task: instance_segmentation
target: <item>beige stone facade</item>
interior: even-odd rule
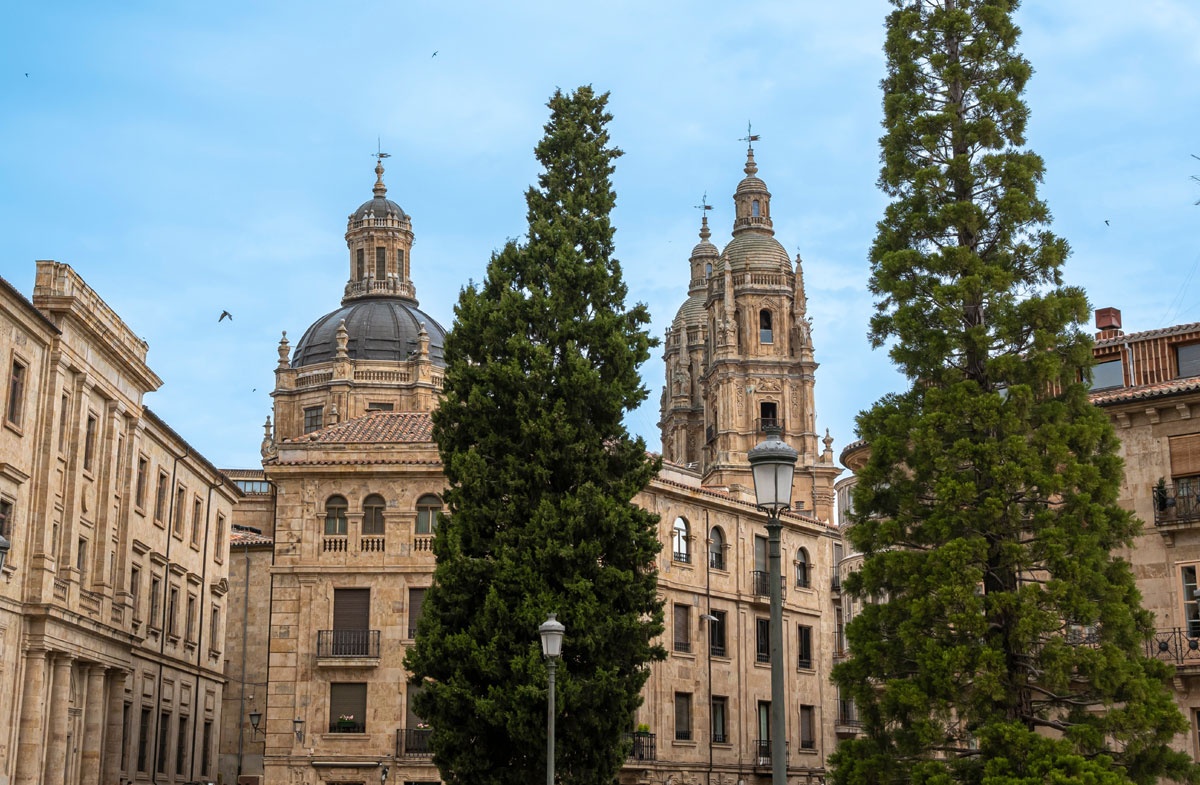
[[[227,612],[227,538],[238,494],[236,487],[143,404],[143,396],[162,384],[146,364],[147,347],[67,264],[38,262],[32,303],[0,280],[0,346],[7,379],[0,445],[0,531],[12,544],[0,581],[0,783],[57,783],[182,782],[215,779],[223,679],[221,666]]]

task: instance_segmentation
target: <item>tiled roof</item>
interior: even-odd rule
[[[419,443],[432,441],[432,421],[429,413],[419,412],[389,412],[373,411],[361,417],[322,428],[295,439],[285,440],[284,444],[317,443],[327,444],[396,443]]]
[[[225,475],[234,480],[265,480],[265,472],[261,469],[223,469],[222,471]]]
[[[1138,332],[1118,335],[1096,341],[1095,346],[1099,348],[1147,340],[1154,338],[1164,337],[1200,331],[1200,322],[1196,322]]]
[[[1093,404],[1100,406],[1156,398],[1180,393],[1200,391],[1200,377],[1192,377],[1184,379],[1178,379],[1135,387],[1116,388],[1092,393],[1089,397]]]
[[[274,539],[259,533],[236,528],[232,530],[230,537],[230,547],[239,546],[271,545]]]

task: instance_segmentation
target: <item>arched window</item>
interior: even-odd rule
[[[760,217],[761,212],[760,209],[760,204],[758,200],[753,200],[751,206],[751,213],[752,217]]]
[[[365,497],[363,504],[363,512],[362,535],[381,535],[385,533],[383,513],[386,505],[384,498],[376,493]]]
[[[348,505],[346,499],[339,495],[333,495],[327,501],[325,507],[325,535],[347,535],[347,513]]]
[[[712,263],[706,263],[705,270],[706,279],[707,278],[712,276]]]
[[[416,507],[417,511],[416,534],[432,534],[436,528],[438,515],[442,508],[442,501],[437,495],[428,494],[422,496],[418,499]]]
[[[725,538],[723,532],[720,527],[714,526],[710,532],[709,555],[709,564],[710,568],[722,570],[726,569],[724,552],[725,546]]]
[[[673,547],[673,559],[679,562],[690,563],[690,536],[688,523],[683,517],[677,517],[674,522],[672,535]]]
[[[760,343],[765,344],[773,344],[773,333],[772,314],[770,310],[764,309],[759,312],[760,332]]]
[[[801,548],[797,551],[795,563],[796,581],[796,586],[802,588],[806,588],[810,586],[810,565],[808,553],[805,548]]]

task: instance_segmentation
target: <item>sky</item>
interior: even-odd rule
[[[371,195],[375,151],[386,151],[388,195],[413,217],[412,274],[421,308],[449,329],[460,287],[483,278],[491,253],[525,232],[525,192],[539,174],[532,150],[543,134],[549,96],[585,84],[610,93],[611,137],[624,152],[614,173],[616,247],[632,302],[647,303],[660,338],[684,299],[705,195],[716,245],[731,238],[734,188],[744,175],[747,125],[752,123],[759,174],[771,190],[775,237],[803,263],[817,362],[817,429],[832,432],[835,453],[854,439],[854,416],[906,382],[865,337],[874,302],[867,288],[869,247],[886,201],[877,187],[886,0],[729,2],[609,0],[603,3],[434,1],[114,3],[9,0],[0,9],[0,275],[31,298],[36,259],[66,261],[149,345],[148,363],[164,382],[144,402],[211,461],[224,468],[256,468],[282,331],[294,345],[311,322],[336,308],[350,270],[343,236],[346,216]],[[1200,320],[1200,159],[1200,7],[1192,0],[1028,0],[1016,15],[1024,32],[1018,47],[1036,70],[1024,96],[1032,111],[1026,140],[1047,164],[1042,193],[1073,253],[1063,272],[1067,283],[1084,287],[1094,307],[1119,307],[1127,333]],[[664,374],[660,347],[641,370],[650,394],[626,423],[659,451],[658,404]]]

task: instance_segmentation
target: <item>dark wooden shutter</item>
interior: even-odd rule
[[[408,618],[409,638],[415,638],[418,619],[421,615],[423,602],[426,590],[425,588],[410,588],[409,593],[409,614]]]
[[[1169,438],[1169,445],[1172,477],[1179,477],[1200,474],[1200,433]]]
[[[334,589],[333,630],[369,630],[370,589]]]
[[[352,716],[354,724],[365,725],[366,711],[366,683],[330,683],[330,725],[336,724],[341,716]]]

